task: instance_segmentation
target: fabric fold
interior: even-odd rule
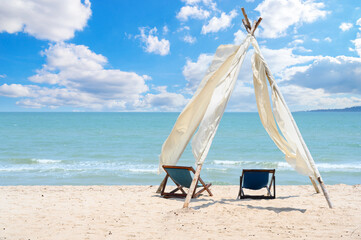
[[[162,150],[160,156],[159,171],[162,171],[161,166],[166,164],[169,165],[176,165],[179,159],[203,118],[210,104],[218,85],[225,81],[226,78],[230,75],[234,76],[235,69],[238,69],[239,59],[244,55],[243,51],[247,51],[250,44],[250,36],[249,34],[241,45],[242,46],[230,45],[222,45],[218,47],[211,65],[208,69],[206,74],[193,97],[180,114],[171,132],[162,147]],[[216,98],[224,96],[217,95]]]
[[[240,46],[230,45],[222,45],[218,47],[212,62],[192,99],[188,103],[179,116],[171,132],[162,147],[159,164],[159,172],[162,171],[162,165],[176,165],[186,147],[193,135],[192,146],[192,151],[197,164],[203,164],[211,145],[228,102],[232,93],[242,64],[251,42],[255,50],[252,58],[253,80],[257,106],[261,122],[267,132],[275,144],[285,155],[286,160],[297,172],[311,177],[316,180],[320,175],[312,157],[306,145],[275,81],[262,55],[256,39],[252,36],[248,34],[244,41]],[[271,90],[271,99],[269,93],[268,82]]]
[[[255,50],[254,54],[252,58],[252,63],[254,86],[258,110],[261,121],[267,132],[276,145],[285,155],[285,159],[296,171],[304,175],[310,176],[314,179],[321,177],[311,155],[306,153],[309,151],[303,141],[302,137],[294,120],[272,75],[262,55],[256,39],[252,37],[252,44]],[[268,87],[267,80],[271,88],[273,109],[271,106],[270,98],[268,92]],[[280,129],[281,133],[277,130]]]

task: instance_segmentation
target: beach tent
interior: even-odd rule
[[[262,18],[260,18],[251,25],[245,12],[242,7],[244,17],[243,22],[248,34],[241,45],[222,45],[218,47],[210,66],[193,97],[180,114],[170,134],[164,143],[160,154],[159,171],[163,165],[176,165],[192,136],[192,151],[196,161],[197,169],[183,207],[188,207],[191,197],[196,185],[203,163],[207,155],[225,109],[235,85],[239,71],[249,47],[252,43],[255,52],[252,58],[253,81],[258,111],[262,123],[265,129],[278,148],[285,154],[286,161],[298,172],[309,177],[316,191],[319,192],[316,180],[320,184],[321,188],[330,208],[332,208],[332,204],[320,174],[288,107],[281,93],[261,52],[256,39],[254,33]],[[271,93],[271,100],[269,94],[269,89]]]

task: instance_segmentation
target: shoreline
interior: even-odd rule
[[[184,199],[165,199],[156,193],[158,186],[121,185],[104,186],[100,185],[80,186],[0,186],[0,239],[50,239],[74,239],[231,239],[256,239],[263,238],[292,239],[296,238],[305,239],[327,238],[361,239],[361,185],[352,185],[339,184],[327,186],[334,208],[330,210],[323,195],[315,193],[312,185],[276,185],[276,199],[268,200],[235,200],[240,186],[228,185],[212,185],[211,190],[215,196],[209,197],[206,193],[190,202],[190,209],[182,209]]]

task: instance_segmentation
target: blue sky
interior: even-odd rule
[[[242,22],[241,6],[245,8],[251,21],[263,17],[256,35],[264,56],[270,67],[291,110],[295,111],[325,108],[341,108],[361,105],[361,3],[355,0],[336,1],[305,0],[217,0],[153,0],[92,1],[60,0],[46,1],[36,0],[0,0],[0,111],[176,111],[181,111],[196,89],[212,59],[212,55],[220,44],[240,44],[246,35]],[[226,111],[256,111],[250,60],[253,50],[250,48]]]

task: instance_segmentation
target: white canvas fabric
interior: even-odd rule
[[[196,160],[196,164],[202,164],[206,157],[236,82],[240,68],[242,64],[251,42],[255,50],[252,63],[254,87],[259,115],[262,123],[267,132],[276,145],[285,155],[286,161],[298,172],[316,179],[320,176],[311,155],[303,141],[302,137],[294,120],[262,55],[256,39],[249,34],[240,46],[230,45],[221,45],[216,52],[213,61],[201,83],[193,97],[179,116],[170,134],[162,146],[162,151],[160,156],[159,171],[162,171],[162,165],[176,165],[185,148],[198,127],[198,131],[194,136],[192,143],[192,151]],[[273,110],[272,109],[267,82],[269,82],[271,87]]]
[[[218,47],[211,65],[208,69],[206,74],[196,92],[190,101],[180,114],[170,134],[163,145],[160,157],[159,171],[162,171],[162,165],[176,165],[183,152],[197,128],[201,124],[199,133],[206,132],[203,134],[196,134],[200,144],[196,146],[196,163],[202,159],[204,160],[209,148],[221,117],[220,112],[222,115],[229,98],[223,94],[231,94],[235,80],[238,74],[239,68],[243,60],[250,43],[250,34],[240,46],[230,45],[222,45]],[[216,111],[219,119],[217,119],[211,123],[207,120],[212,113],[212,111]],[[202,122],[207,111],[207,118]],[[211,127],[207,130],[207,126]]]
[[[250,44],[251,35],[248,35],[244,41],[241,45],[237,52],[232,65],[230,69],[222,69],[223,72],[229,71],[228,72],[215,88],[209,105],[203,119],[199,126],[197,133],[194,136],[192,142],[192,151],[194,156],[196,160],[196,164],[203,164],[204,161],[208,153],[213,140],[226,107],[234,88],[239,72],[248,49]]]
[[[256,98],[259,115],[262,123],[271,138],[277,146],[285,155],[286,161],[298,172],[304,175],[307,175],[316,180],[320,175],[312,157],[303,141],[302,137],[294,120],[272,75],[261,53],[256,39],[252,36],[252,44],[255,50],[252,60],[253,78]],[[268,80],[271,87],[273,108],[273,113],[272,110],[268,91],[267,82]],[[283,137],[277,129],[277,124],[282,133]]]

